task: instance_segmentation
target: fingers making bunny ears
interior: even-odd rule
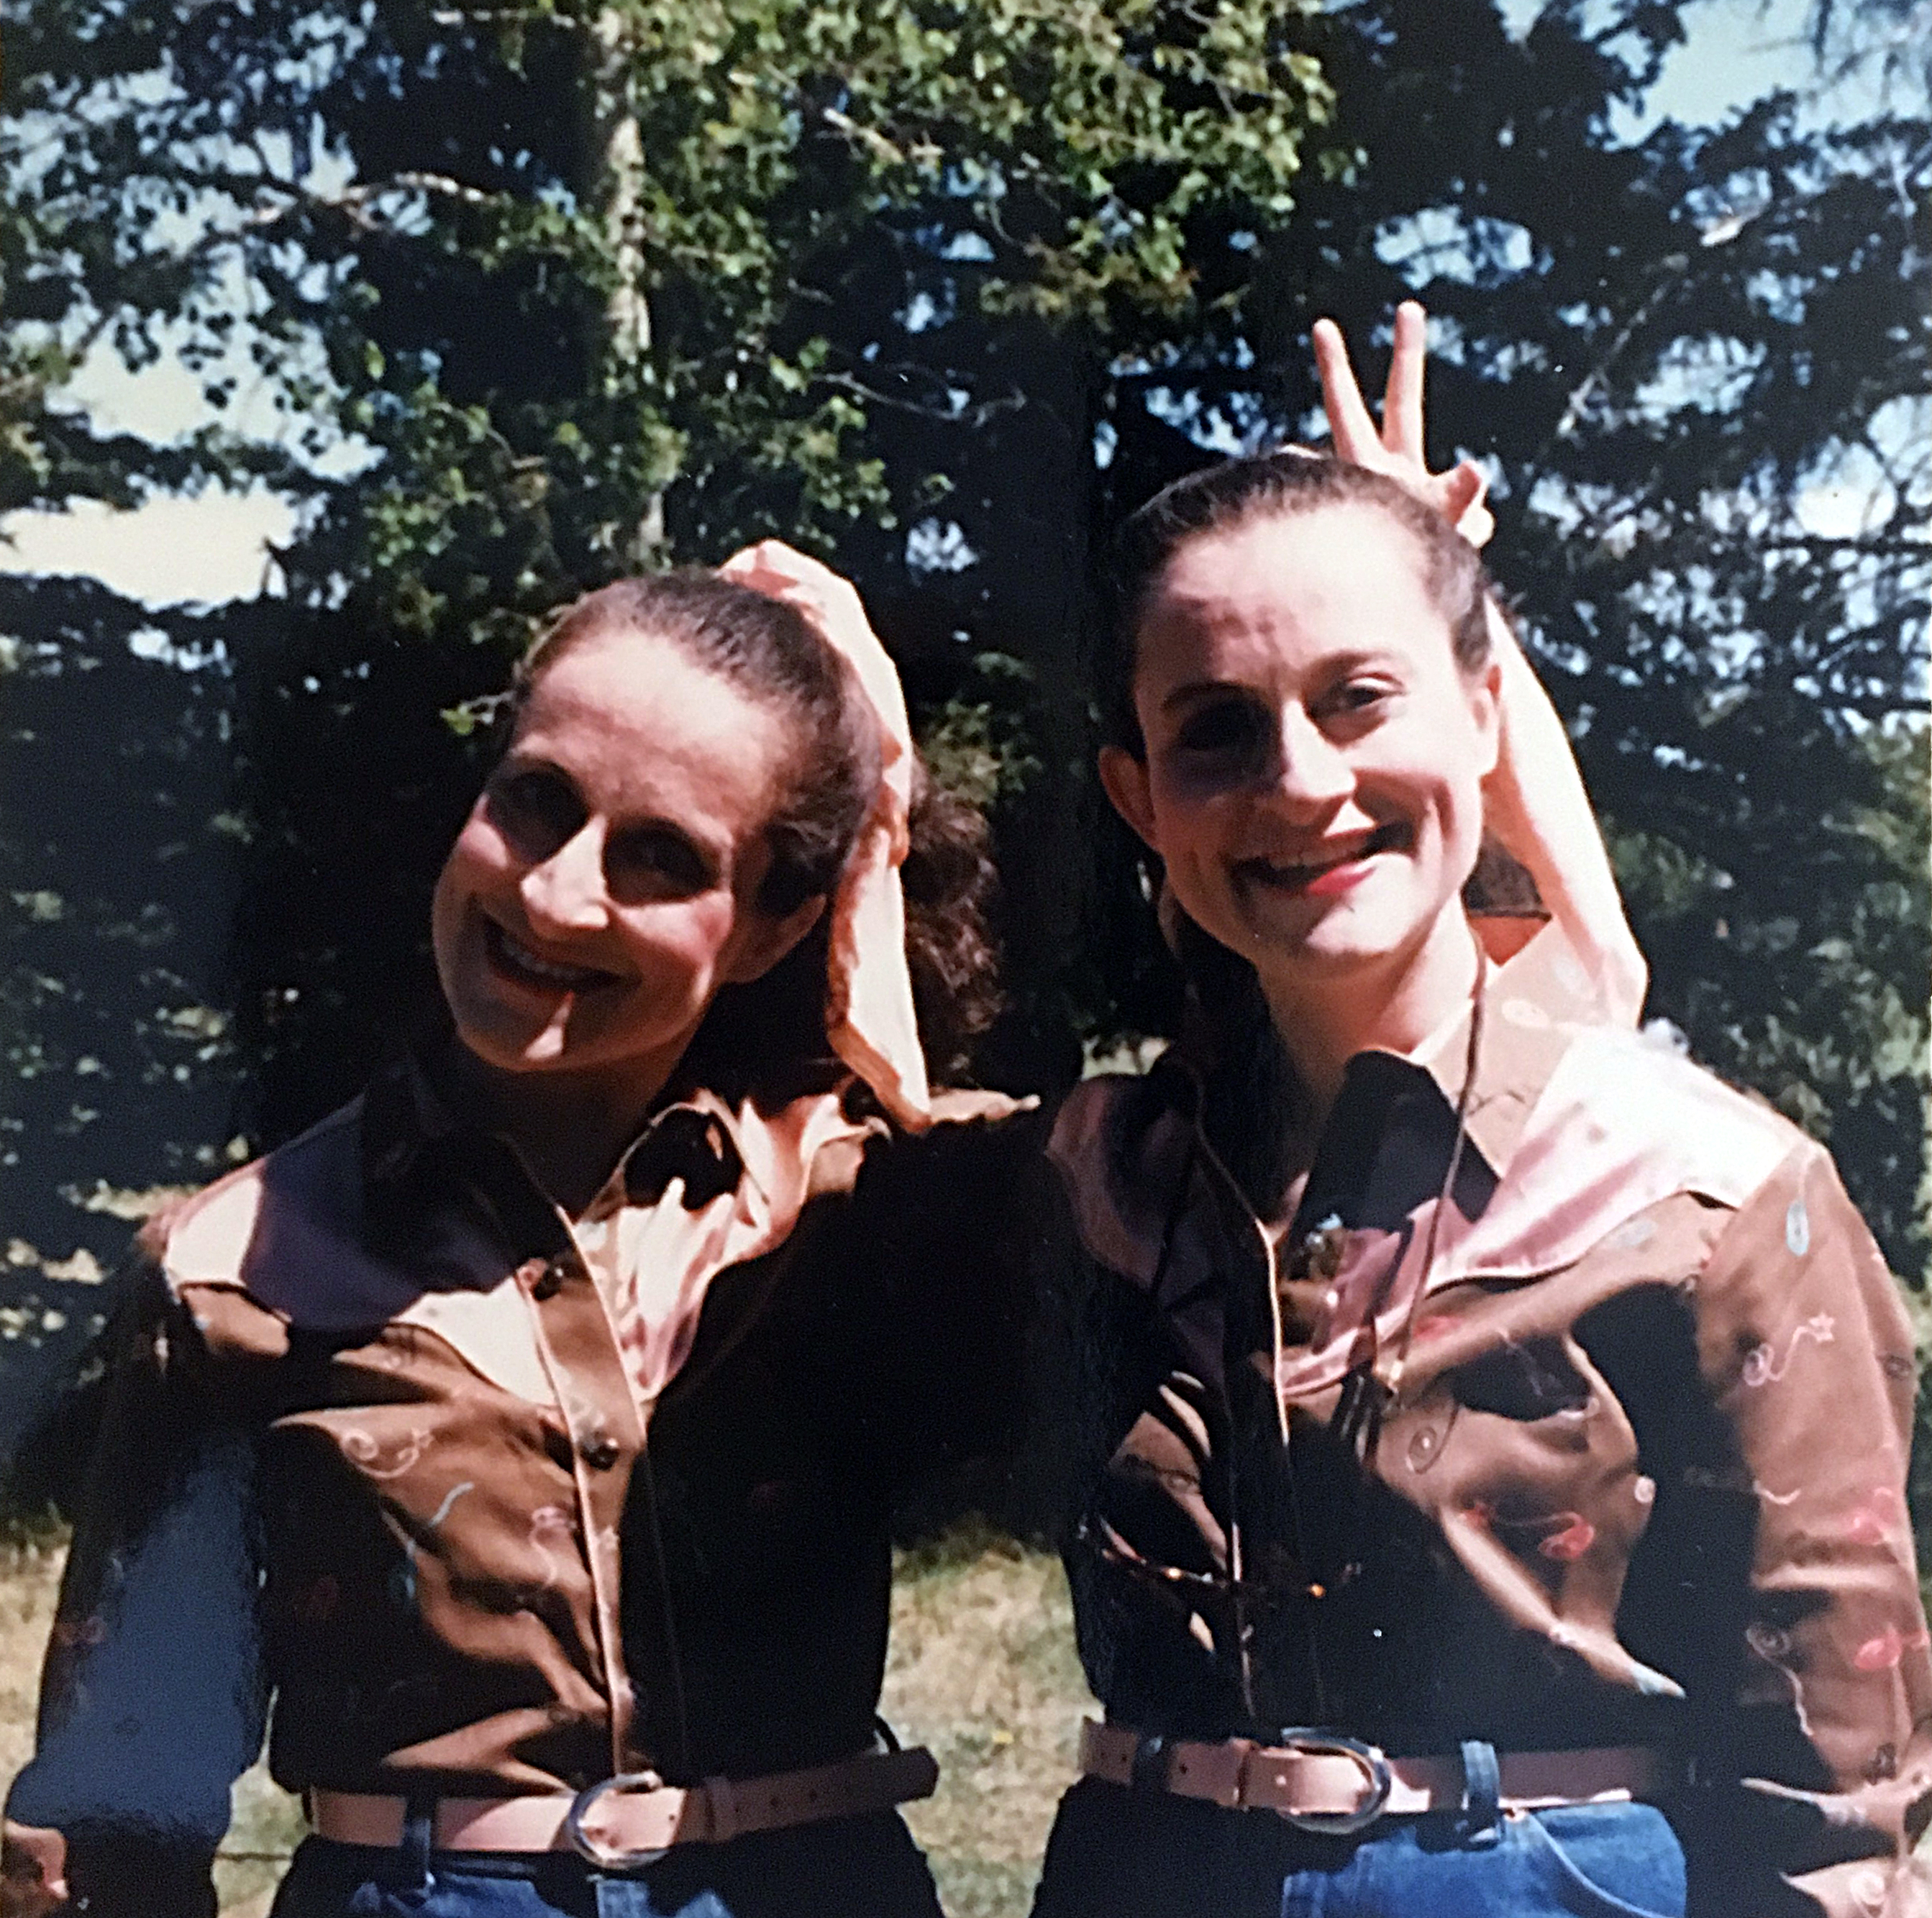
[[[1486,822],[1499,844],[1526,868],[1594,983],[1604,1014],[1615,1024],[1635,1024],[1648,983],[1647,966],[1625,916],[1618,889],[1566,729],[1508,622],[1492,598],[1487,607],[1492,657],[1499,670],[1501,733],[1498,763],[1484,787]],[[1328,319],[1316,322],[1312,340],[1336,456],[1393,478],[1479,547],[1491,537],[1495,523],[1485,505],[1486,475],[1470,460],[1436,474],[1426,466],[1424,405],[1427,316],[1418,302],[1406,301],[1396,311],[1390,363],[1378,427],[1364,400],[1340,328]]]
[[[898,869],[907,856],[915,755],[904,697],[896,667],[871,625],[856,588],[824,564],[775,539],[742,549],[718,569],[721,575],[794,607],[850,668],[878,720],[881,748],[880,785],[833,898],[830,913],[826,1023],[834,1052],[871,1088],[895,1120],[909,1130],[919,1130],[931,1122],[930,1091],[906,958],[904,897]]]
[[[1363,397],[1340,328],[1325,317],[1314,325],[1312,341],[1325,410],[1337,455],[1352,463],[1385,474],[1436,511],[1476,547],[1487,543],[1495,525],[1484,502],[1488,480],[1481,467],[1467,459],[1438,474],[1427,468],[1424,421],[1427,321],[1424,307],[1411,300],[1396,310],[1392,353],[1378,427]]]

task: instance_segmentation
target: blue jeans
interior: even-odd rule
[[[1358,1836],[1344,1839],[1306,1834],[1268,1811],[1244,1812],[1084,1779],[1064,1797],[1048,1848],[1033,1918],[1682,1918],[1687,1908],[1684,1854],[1664,1815],[1649,1805],[1608,1804],[1490,1818],[1445,1813],[1381,1821]]]
[[[423,1853],[356,1847],[310,1837],[300,1847],[272,1907],[272,1918],[941,1918],[931,1872],[898,1814],[886,1812],[739,1837],[725,1844],[682,1845],[641,1871],[600,1872],[569,1853],[542,1856]]]

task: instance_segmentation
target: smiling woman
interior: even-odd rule
[[[1421,463],[1420,313],[1401,317],[1383,435],[1374,433],[1333,335],[1317,341],[1340,449],[1383,470],[1290,451],[1234,460],[1177,482],[1124,532],[1106,787],[1158,864],[1164,925],[1189,979],[1190,1029],[1145,1077],[1089,1080],[1063,1107],[1051,1145],[1088,1256],[1064,1308],[1078,1347],[1068,1566],[1084,1662],[1107,1722],[1090,1726],[1046,1855],[1037,1918],[1430,1918],[1903,1914],[1923,1908],[1909,1851],[1932,1815],[1932,1668],[1904,1497],[1913,1374],[1912,1335],[1883,1263],[1822,1149],[1779,1117],[1634,1032],[1632,952],[1574,766],[1454,522],[1472,502]],[[1487,832],[1522,857],[1550,910],[1497,918],[1466,891]]]
[[[620,583],[568,609],[518,676],[502,754],[445,862],[432,919],[447,1020],[314,1131],[193,1197],[151,1229],[112,1342],[108,1411],[51,1638],[37,1755],[12,1789],[0,1911],[202,1918],[232,1781],[256,1754],[272,1695],[270,1767],[314,1824],[275,1902],[280,1918],[434,1909],[456,1918],[538,1918],[564,1911],[938,1918],[931,1878],[896,1808],[932,1788],[932,1761],[877,1735],[894,1506],[937,1471],[1006,1443],[1016,1412],[1024,1188],[1040,1149],[1036,1118],[994,1095],[928,1091],[922,1039],[945,1062],[991,1005],[982,828],[922,781],[890,666],[849,588],[799,554],[765,545],[729,568]]]
[[[586,1173],[607,1162],[612,1139],[655,1095],[685,1053],[720,988],[760,979],[812,930],[865,820],[880,771],[878,727],[862,699],[848,698],[836,661],[793,607],[711,575],[688,574],[624,583],[578,603],[519,670],[508,744],[446,859],[434,895],[431,929],[440,980],[464,1047],[459,1056],[514,1075],[541,1074],[545,1104],[569,1097],[580,1115],[571,1126],[545,1125],[525,1149],[548,1159],[574,1154]]]
[[[1462,916],[1446,911],[1474,867],[1483,835],[1482,785],[1498,762],[1500,667],[1491,655],[1481,574],[1472,548],[1390,481],[1350,465],[1291,457],[1255,469],[1230,464],[1185,505],[1196,525],[1137,598],[1132,685],[1137,750],[1117,745],[1102,751],[1101,774],[1115,805],[1162,859],[1168,885],[1194,924],[1255,966],[1280,1026],[1334,1041],[1325,1065],[1304,1055],[1302,1068],[1330,1082],[1371,1011],[1389,1040],[1414,1044],[1474,979],[1476,945]],[[1173,541],[1175,529],[1160,523],[1139,529],[1142,541]]]
[[[780,778],[793,754],[780,722],[659,640],[638,637],[582,647],[549,669],[524,706],[512,743],[444,865],[434,900],[433,934],[441,986],[469,1050],[502,1067],[610,1077],[618,1100],[668,1076],[721,982],[743,982],[762,973],[804,928],[754,912],[770,853],[763,832]],[[662,689],[662,702],[642,710],[614,694],[641,674]],[[822,898],[800,910],[815,917]]]

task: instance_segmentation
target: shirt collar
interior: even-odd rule
[[[1550,920],[1523,941],[1510,937],[1504,958],[1496,959],[1486,938],[1483,976],[1478,987],[1482,1023],[1474,1050],[1474,1080],[1464,1108],[1463,1122],[1470,1141],[1499,1178],[1507,1174],[1530,1114],[1579,1028],[1610,1023],[1585,967],[1558,924]],[[1461,1098],[1472,1056],[1469,1031],[1478,1008],[1472,1000],[1448,1029],[1434,1035],[1410,1062],[1426,1071],[1453,1108]]]
[[[1294,1226],[1305,1230],[1331,1216],[1342,1193],[1346,1223],[1390,1228],[1450,1182],[1455,1206],[1468,1221],[1484,1212],[1509,1172],[1531,1114],[1580,1026],[1606,1023],[1586,972],[1560,928],[1551,920],[1523,940],[1514,924],[1499,960],[1486,939],[1477,990],[1468,1002],[1410,1055],[1365,1051],[1349,1061],[1342,1087],[1319,1140]]]
[[[470,1200],[513,1241],[529,1237],[531,1227],[520,1216],[534,1198],[554,1225],[554,1209],[538,1191],[508,1140],[460,1119],[437,1092],[426,1068],[424,1046],[401,1052],[378,1071],[364,1089],[360,1145],[365,1217],[378,1236],[408,1231],[430,1205]],[[773,1198],[759,1171],[769,1152],[748,1149],[746,1128],[757,1124],[759,1113],[748,1102],[740,1110],[709,1088],[693,1088],[653,1113],[624,1152],[590,1212],[657,1203],[675,1178],[682,1179],[682,1203],[693,1210],[747,1184],[767,1206]]]
[[[1504,937],[1492,943],[1479,920],[1486,957],[1478,991],[1483,1023],[1470,1044],[1478,999],[1473,998],[1409,1056],[1365,1050],[1349,1061],[1342,1088],[1317,1146],[1297,1223],[1332,1212],[1334,1196],[1347,1191],[1351,1212],[1364,1207],[1378,1215],[1439,1188],[1455,1143],[1455,1116],[1473,1057],[1474,1080],[1461,1110],[1467,1143],[1456,1177],[1455,1197],[1466,1217],[1480,1209],[1508,1170],[1531,1113],[1579,1028],[1609,1023],[1585,968],[1556,923],[1511,922]],[[1130,1098],[1106,1128],[1108,1158],[1119,1158],[1109,1185],[1152,1175],[1162,1190],[1155,1159],[1178,1171],[1188,1157],[1182,1140],[1152,1121],[1156,1111],[1178,1110],[1196,1127],[1203,1098],[1204,1059],[1185,1038],[1156,1063],[1142,1097]]]
[[[1178,1293],[1204,1278],[1216,1254],[1199,1248],[1191,1272],[1174,1275],[1193,1201],[1210,1189],[1200,1182],[1202,1062],[1186,1041],[1170,1049],[1144,1077],[1121,1074],[1078,1087],[1063,1105],[1048,1151],[1065,1180],[1082,1238],[1096,1258],[1138,1284],[1151,1287],[1165,1268]],[[1298,1209],[1297,1225],[1304,1233],[1330,1223],[1388,1222],[1442,1190],[1456,1141],[1455,1113],[1468,1062],[1472,1005],[1419,1059],[1367,1051],[1351,1062],[1349,1096],[1330,1116]],[[1483,1026],[1477,1035],[1475,1078],[1463,1110],[1466,1143],[1450,1188],[1453,1203],[1466,1221],[1485,1212],[1515,1158],[1530,1117],[1580,1029],[1613,1023],[1592,992],[1588,974],[1556,926],[1546,923],[1490,960],[1480,983]],[[1228,1248],[1254,1242],[1241,1232],[1225,1240]]]

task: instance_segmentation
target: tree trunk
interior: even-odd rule
[[[631,88],[634,53],[627,19],[622,8],[607,7],[598,16],[592,92],[599,176],[594,186],[603,207],[604,230],[616,268],[614,286],[606,304],[602,356],[611,373],[618,375],[645,360],[652,345],[650,311],[644,287],[644,254],[640,200],[644,150]],[[646,500],[634,526],[618,549],[626,568],[640,571],[656,562],[665,538],[662,497],[656,493]]]

